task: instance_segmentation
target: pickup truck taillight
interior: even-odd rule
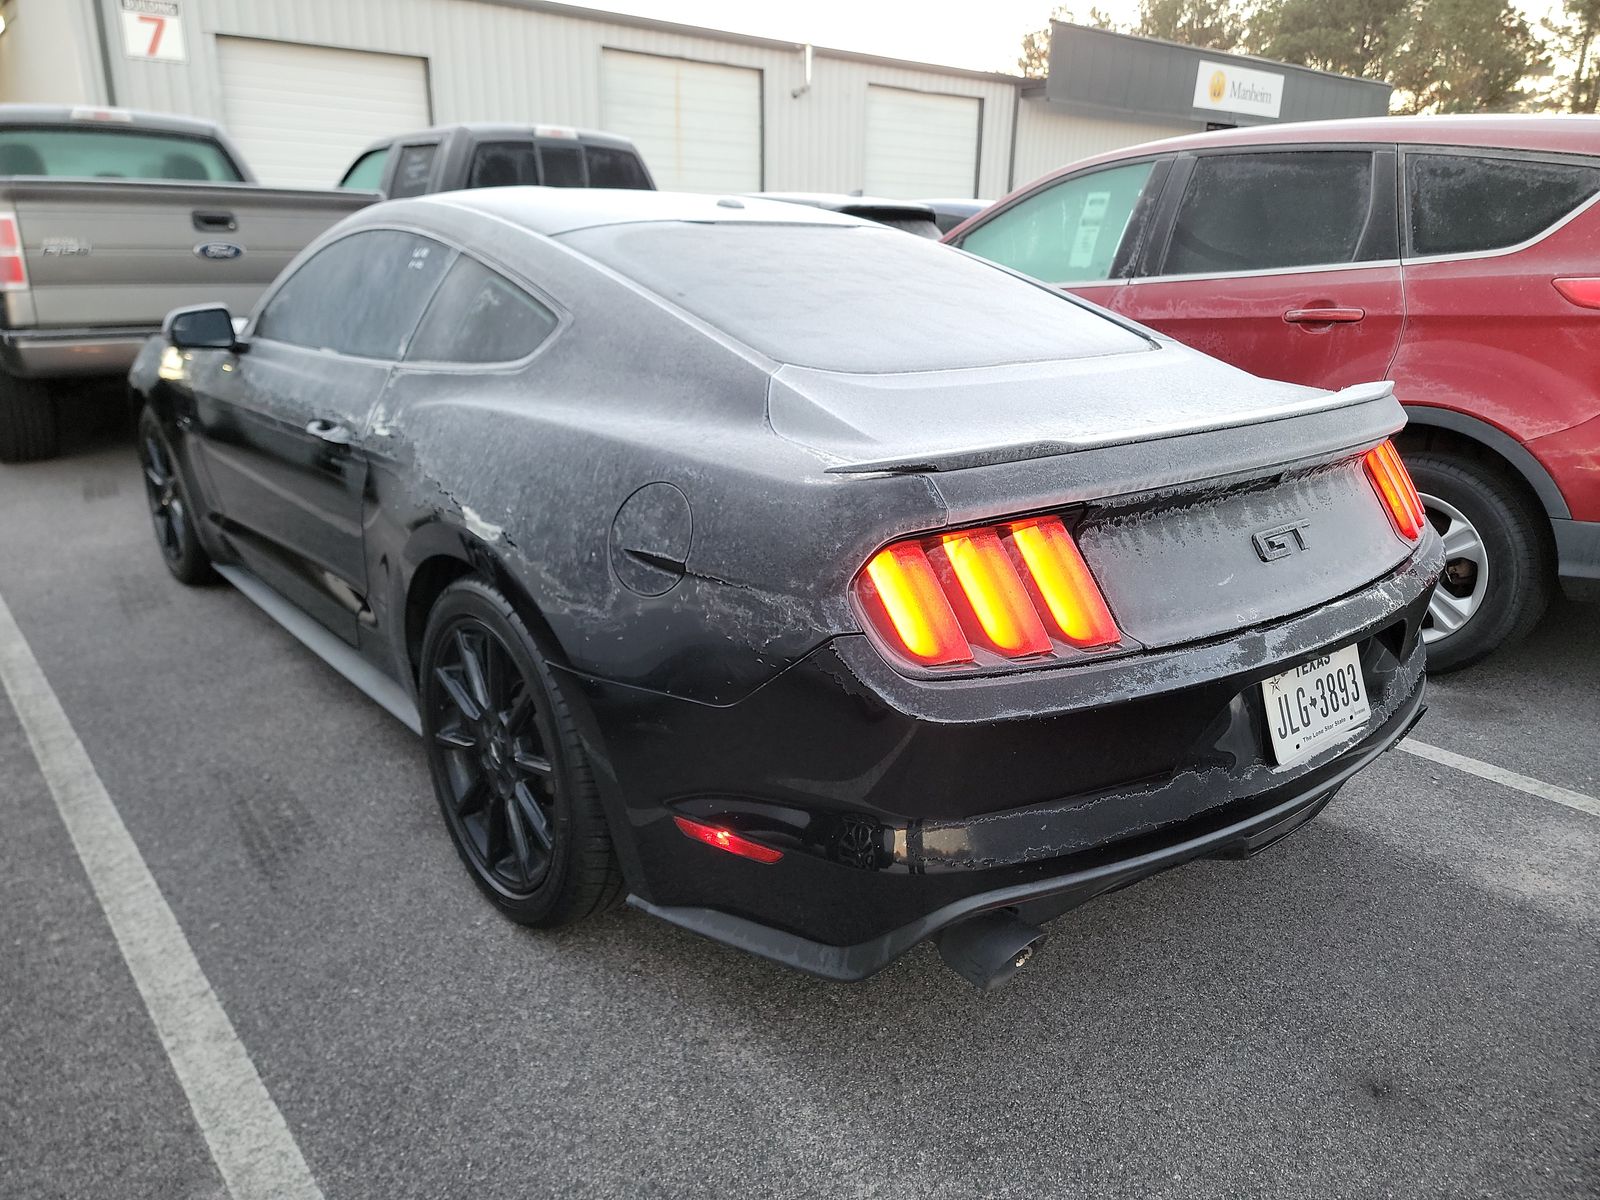
[[[28,287],[28,279],[17,220],[14,213],[0,213],[0,290],[20,290]]]
[[[899,541],[878,552],[856,578],[855,596],[877,641],[895,656],[922,667],[975,663],[980,652],[1010,660],[1061,654],[1065,650],[1115,645],[1122,637],[1098,587],[1061,519],[1053,515]]]

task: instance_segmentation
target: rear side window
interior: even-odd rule
[[[1581,165],[1462,155],[1407,153],[1406,174],[1410,220],[1410,253],[1419,256],[1472,252],[1505,248],[1526,241],[1547,229],[1600,190],[1600,169]]]
[[[87,127],[9,128],[0,130],[0,176],[15,175],[186,181],[241,182],[241,173],[217,144],[193,137],[116,131],[99,126]]]
[[[1208,155],[1197,159],[1176,217],[1161,274],[1207,274],[1355,262],[1371,209],[1373,160],[1370,151],[1294,152]]]
[[[555,187],[584,187],[584,164],[582,147],[575,143],[547,143],[540,144],[541,181],[544,185]]]
[[[372,229],[341,238],[314,254],[291,275],[262,310],[253,333],[260,338],[366,358],[396,361],[443,276],[454,251],[432,240],[401,231]]]
[[[488,142],[479,145],[474,153],[466,185],[470,188],[528,185],[538,184],[538,171],[534,147],[530,141],[516,142]]]
[[[1083,282],[1108,279],[1137,201],[1155,165],[1144,161],[1065,180],[1013,206],[972,231],[961,241],[962,249],[1050,283]]]
[[[339,184],[340,188],[359,190],[376,190],[380,188],[383,174],[389,153],[389,147],[385,146],[362,155],[349,169]]]
[[[398,198],[420,195],[426,192],[437,148],[436,144],[405,146],[400,151],[396,169],[389,193],[391,197]]]
[[[514,361],[529,354],[549,336],[559,322],[556,314],[504,277],[466,256],[459,257],[438,289],[407,351],[407,361],[430,362],[489,363]]]
[[[649,189],[651,184],[636,154],[630,151],[608,146],[588,145],[585,149],[590,187],[640,190]]]

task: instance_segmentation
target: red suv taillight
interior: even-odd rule
[[[1408,540],[1418,540],[1425,526],[1426,519],[1422,503],[1406,468],[1391,441],[1386,440],[1364,455],[1365,469],[1394,526],[1401,536]]]
[[[28,279],[16,216],[12,213],[0,213],[0,290],[20,290],[28,287]]]
[[[1055,654],[1066,648],[1089,648],[1118,644],[1122,637],[1099,589],[1061,520],[1051,515],[895,542],[875,555],[855,580],[855,595],[878,642],[896,655],[922,667],[974,663],[980,650],[1010,660]]]

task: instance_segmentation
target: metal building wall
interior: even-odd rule
[[[600,126],[600,51],[606,47],[756,68],[763,72],[764,186],[769,189],[851,190],[863,186],[867,83],[981,98],[983,105],[977,190],[988,197],[1004,193],[1010,172],[1010,136],[1015,84],[1005,77],[941,72],[817,53],[809,91],[792,95],[805,84],[803,52],[785,45],[699,36],[535,9],[495,0],[183,0],[189,62],[180,64],[130,60],[113,45],[113,82],[118,104],[223,118],[214,35],[247,36],[427,57],[434,118],[437,122],[488,119]],[[115,38],[117,0],[101,0]]]
[[[1151,140],[1204,131],[1204,123],[1114,118],[1064,113],[1052,107],[1042,98],[1023,98],[1018,106],[1016,146],[1013,187],[1019,187],[1051,171],[1080,159]]]

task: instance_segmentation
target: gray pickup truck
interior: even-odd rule
[[[340,181],[339,187],[378,191],[386,197],[399,198],[457,189],[525,185],[653,190],[654,182],[633,142],[621,136],[554,125],[514,125],[495,123],[468,123],[431,128],[391,137],[370,145],[355,159]]]
[[[175,307],[214,301],[244,313],[295,254],[335,221],[379,198],[371,192],[267,188],[256,184],[232,142],[211,122],[116,109],[0,105],[0,463],[40,459],[56,454],[61,422],[48,382],[69,377],[124,375],[143,342]]]

